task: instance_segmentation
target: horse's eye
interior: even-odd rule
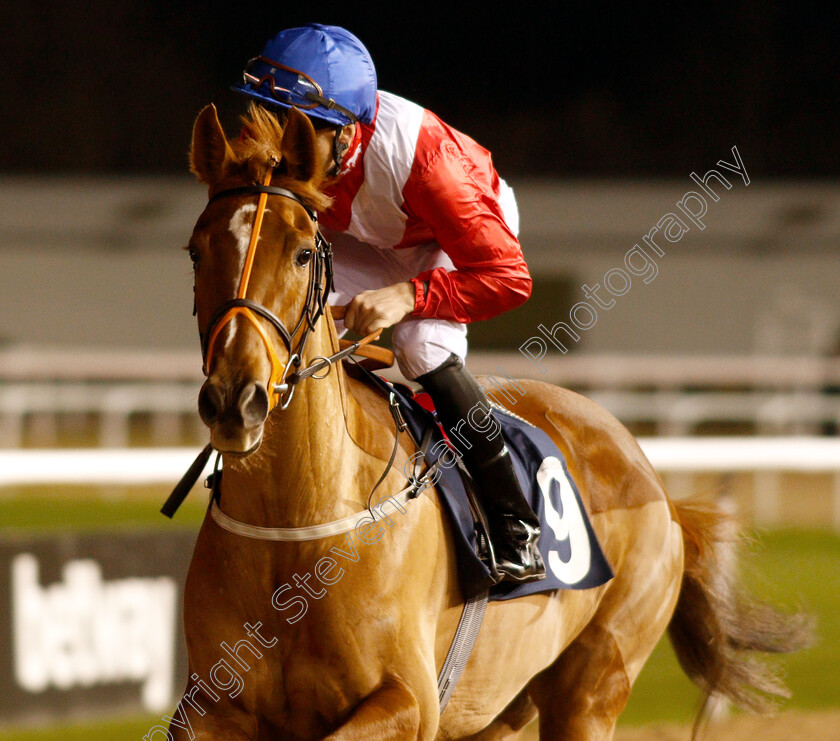
[[[303,249],[296,255],[296,261],[299,266],[305,266],[311,261],[313,254],[313,249]]]
[[[189,247],[188,250],[189,257],[194,267],[197,268],[199,260],[199,256],[197,251],[194,247]]]

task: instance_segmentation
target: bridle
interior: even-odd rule
[[[262,183],[227,189],[217,193],[210,198],[208,205],[222,198],[246,195],[259,195],[249,243],[236,297],[220,305],[211,316],[201,335],[204,376],[209,376],[214,355],[215,343],[222,329],[236,316],[241,316],[252,324],[262,341],[271,365],[271,373],[267,386],[270,402],[269,411],[278,406],[285,410],[291,401],[297,383],[306,378],[325,378],[334,362],[348,355],[373,338],[366,338],[328,357],[319,356],[305,369],[300,368],[307,341],[326,309],[328,296],[333,287],[332,245],[325,239],[317,225],[317,213],[290,190],[270,185],[274,169],[278,163],[274,158]],[[246,297],[267,201],[270,195],[288,198],[302,206],[316,227],[315,248],[310,265],[309,279],[304,307],[296,324],[291,330],[268,308]],[[280,338],[288,353],[288,359],[284,362],[278,357],[273,344],[258,317],[268,321]],[[315,375],[325,367],[328,371],[323,375]],[[298,371],[288,374],[293,365]],[[295,346],[293,338],[299,333],[299,337]]]
[[[272,370],[267,386],[270,411],[279,405],[281,410],[289,406],[297,384],[307,378],[323,379],[327,377],[336,362],[357,352],[359,348],[379,338],[382,330],[378,330],[344,347],[330,356],[316,356],[306,368],[300,368],[307,341],[317,322],[326,311],[328,297],[333,288],[332,247],[317,227],[317,213],[290,190],[269,185],[278,162],[273,158],[263,183],[227,189],[212,195],[207,205],[227,196],[259,195],[249,244],[236,298],[223,303],[215,310],[203,331],[199,330],[201,340],[204,376],[209,376],[216,341],[222,328],[236,316],[241,315],[251,323],[259,334],[270,360]],[[289,331],[281,319],[266,307],[246,297],[268,195],[285,197],[301,205],[316,226],[315,245],[305,304],[293,330]],[[213,451],[212,444],[207,444],[164,503],[161,512],[171,519],[201,474]],[[396,427],[394,449],[385,472],[374,487],[374,492],[382,482],[393,463],[399,441],[399,433],[407,428],[392,393],[389,405]],[[284,363],[279,359],[269,337],[257,317],[267,320],[275,330],[289,353],[289,359]],[[412,482],[412,499],[421,490],[417,488],[419,465],[418,460]],[[293,349],[293,337],[301,331],[297,344]],[[217,472],[221,456],[219,452],[216,461]],[[298,369],[289,375],[291,365]],[[240,523],[241,528],[251,527]]]

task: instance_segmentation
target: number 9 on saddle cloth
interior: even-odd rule
[[[603,553],[561,452],[547,434],[507,411],[494,407],[493,412],[506,442],[523,492],[542,525],[538,548],[546,567],[546,579],[521,583],[502,582],[491,587],[490,600],[504,600],[555,589],[588,589],[605,583],[613,577],[613,572]],[[457,553],[459,578],[466,599],[486,591],[494,582],[487,564],[483,561],[473,510],[470,505],[465,480],[456,464],[443,465],[443,460],[435,477],[435,484],[452,524]],[[423,440],[428,429],[432,427],[431,437],[424,453],[427,464],[432,465],[442,456],[444,435],[430,408],[430,401],[422,395],[414,397],[406,387],[391,384],[372,374],[364,374],[386,394],[394,393],[410,432],[416,441]]]

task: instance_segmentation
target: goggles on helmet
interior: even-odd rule
[[[359,118],[349,110],[330,98],[325,97],[321,86],[307,74],[287,66],[263,56],[258,56],[249,60],[243,73],[243,83],[251,85],[255,90],[264,85],[268,87],[272,95],[279,103],[296,107],[303,110],[311,110],[320,106],[332,110],[339,111],[355,123]],[[252,72],[257,64],[265,64],[270,69],[259,77]],[[279,84],[278,80],[286,85]]]

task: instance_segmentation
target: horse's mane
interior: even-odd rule
[[[248,177],[255,182],[261,182],[272,158],[281,162],[271,183],[276,186],[286,188],[299,196],[304,203],[317,211],[325,211],[333,201],[319,189],[323,181],[323,176],[305,182],[288,176],[281,154],[281,143],[284,133],[283,125],[276,115],[256,103],[250,103],[247,114],[241,117],[242,129],[239,137],[229,142],[234,156],[233,165],[245,171]]]

